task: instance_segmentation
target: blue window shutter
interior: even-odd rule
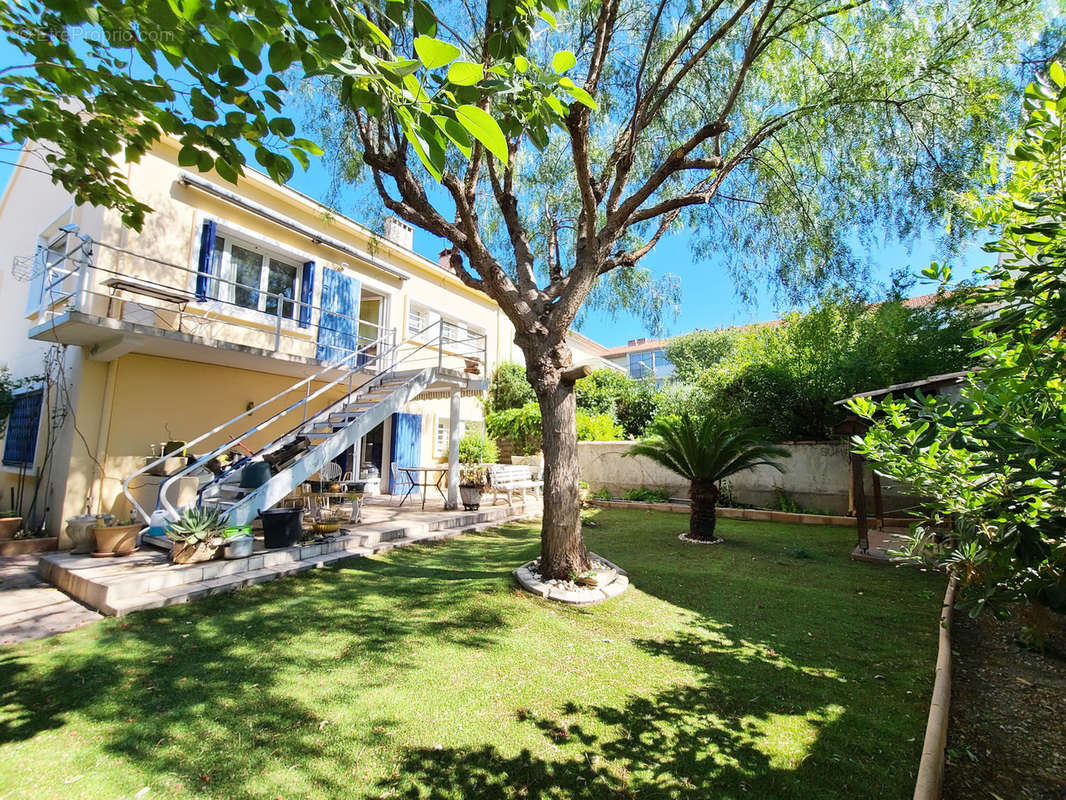
[[[298,324],[300,328],[308,328],[310,325],[311,313],[311,306],[313,299],[315,264],[314,260],[303,263],[301,282],[301,292],[300,299],[301,303],[298,316]]]
[[[216,233],[216,224],[214,220],[205,220],[202,228],[195,295],[197,299],[202,301],[208,298],[209,279],[211,272]]]
[[[327,362],[336,362],[345,358],[355,351],[358,341],[357,317],[360,299],[360,284],[358,280],[340,271],[325,268],[321,288],[320,311],[318,326],[316,359]]]
[[[18,395],[14,398],[9,418],[3,454],[3,463],[9,465],[17,465],[32,466],[35,460],[35,454],[43,396],[43,390]]]
[[[419,466],[421,461],[421,444],[422,418],[420,414],[394,413],[393,418],[390,463],[408,467]],[[390,465],[389,474],[389,493],[395,493],[395,485]]]

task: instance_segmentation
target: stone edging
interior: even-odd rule
[[[719,507],[715,510],[717,516],[723,518],[802,524],[854,527],[856,523],[855,517],[830,515],[795,513],[758,509]],[[592,506],[607,508],[620,508],[662,511],[680,513],[690,513],[690,504],[680,502],[658,503],[618,500],[604,500],[589,498],[586,503]],[[914,520],[909,518],[885,518],[885,526],[908,527]],[[871,525],[877,524],[876,518],[869,518]]]
[[[934,683],[920,763],[913,796],[914,800],[940,800],[944,774],[951,691],[951,643],[950,626],[957,581],[956,576],[952,574],[946,591],[939,621],[939,641]]]
[[[624,592],[629,586],[628,573],[607,559],[590,552],[589,555],[606,563],[617,573],[612,581],[600,587],[586,587],[577,592],[542,582],[534,578],[529,568],[533,561],[527,562],[513,571],[514,576],[523,589],[529,592],[551,600],[572,604],[588,605],[601,602]]]

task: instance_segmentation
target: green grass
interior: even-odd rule
[[[904,798],[912,792],[935,656],[937,610],[944,585],[934,575],[849,562],[851,530],[722,520],[723,545],[685,545],[676,540],[686,517],[661,511],[592,511],[600,527],[586,529],[590,548],[629,569],[634,587],[617,599],[586,609],[554,605],[516,591],[508,570],[538,552],[535,526],[517,525],[359,560],[193,604],[104,622],[55,638],[0,649],[0,798],[278,798],[358,797],[449,798]]]

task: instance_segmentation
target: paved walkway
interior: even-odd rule
[[[40,638],[71,630],[98,619],[102,616],[82,605],[41,579],[36,571],[39,554],[0,557],[0,645]]]

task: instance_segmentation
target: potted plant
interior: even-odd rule
[[[0,540],[10,540],[20,528],[22,523],[22,518],[14,511],[0,511]]]
[[[166,535],[173,543],[171,550],[171,559],[172,563],[185,564],[211,560],[215,558],[224,541],[222,533],[226,526],[217,509],[201,509],[193,507],[185,511],[180,518],[168,527]]]
[[[223,547],[223,559],[235,559],[250,556],[254,548],[254,538],[252,534],[251,526],[243,525],[241,526],[233,526],[225,528],[222,533]]]
[[[465,466],[460,472],[459,492],[462,504],[465,510],[470,511],[479,509],[481,497],[486,485],[487,469],[483,466]]]
[[[132,517],[123,519],[119,518],[103,519],[92,528],[97,550],[91,555],[98,556],[118,556],[127,555],[137,550],[137,537],[143,525]]]

